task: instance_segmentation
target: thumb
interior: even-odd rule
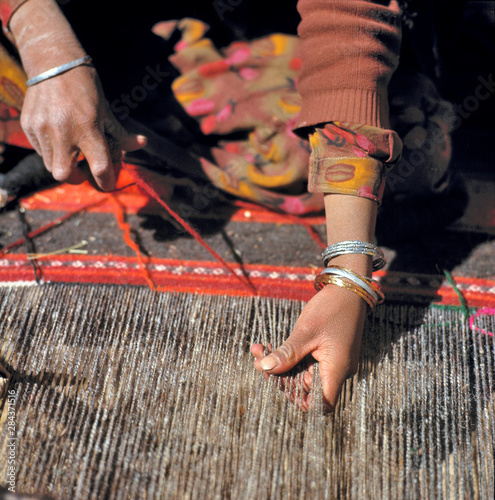
[[[147,138],[145,136],[137,134],[128,134],[127,131],[121,141],[121,146],[122,150],[128,152],[135,151],[141,149],[146,146],[147,142]]]
[[[312,342],[313,336],[308,336],[307,334],[297,330],[294,330],[287,340],[278,348],[272,353],[261,360],[259,365],[261,369],[272,374],[281,374],[291,369],[311,352],[313,351],[315,347]]]
[[[127,133],[127,131],[116,119],[109,110],[108,116],[103,121],[103,127],[112,157],[120,155],[122,151],[128,152],[138,150],[146,146],[147,142],[147,139],[144,135]]]
[[[324,401],[332,411],[334,410],[343,386],[349,375],[344,369],[334,368],[330,368],[320,361],[319,368]]]

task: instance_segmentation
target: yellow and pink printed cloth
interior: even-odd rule
[[[169,59],[181,74],[172,84],[174,95],[185,111],[198,122],[203,133],[218,139],[209,159],[201,159],[204,172],[215,186],[236,197],[252,201],[275,210],[300,215],[323,211],[323,193],[339,193],[364,197],[380,202],[384,189],[387,172],[400,158],[402,142],[395,132],[364,125],[337,122],[318,124],[310,130],[293,132],[302,104],[297,88],[297,78],[301,63],[299,55],[300,42],[297,37],[277,33],[257,40],[235,42],[220,51],[205,35],[208,25],[193,19],[159,22],[153,29],[154,33],[167,39],[178,29],[181,37]],[[24,73],[18,62],[0,46],[0,144],[10,144],[27,148],[31,147],[20,126],[19,115],[26,90]],[[421,116],[421,123],[412,122],[401,136],[403,140],[413,133],[417,143],[418,130],[428,132],[432,118],[424,111],[412,113],[420,104],[405,99],[402,106],[397,112],[397,116]],[[438,163],[445,171],[445,151],[428,155],[429,171]],[[429,177],[418,167],[418,175],[421,179]],[[446,128],[443,133],[447,137],[450,130]]]
[[[177,28],[182,32],[181,40],[175,45],[175,53],[170,59],[181,73],[171,86],[175,96],[187,113],[198,121],[203,133],[225,136],[212,151],[214,162],[202,159],[203,169],[214,185],[235,196],[251,200],[271,208],[294,214],[303,214],[323,210],[323,193],[340,193],[367,197],[379,202],[383,192],[386,171],[400,155],[400,141],[394,132],[361,125],[330,123],[314,129],[307,140],[295,134],[293,130],[301,109],[301,99],[297,89],[297,75],[302,63],[299,54],[300,43],[298,37],[281,34],[275,34],[249,42],[236,42],[220,51],[204,35],[208,26],[195,20],[185,19],[175,25],[170,22],[160,23],[153,28],[155,33],[168,38],[172,29]],[[239,140],[228,139],[230,134],[244,132],[246,136]]]

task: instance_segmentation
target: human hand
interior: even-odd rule
[[[115,188],[115,166],[120,164],[122,152],[135,150],[145,146],[146,138],[128,134],[114,117],[105,98],[95,69],[90,66],[79,66],[62,74],[39,83],[27,89],[21,113],[21,125],[33,147],[43,158],[45,165],[56,180],[77,183],[92,177],[97,187],[107,191]],[[11,18],[9,26],[28,78],[32,78],[50,69],[82,57],[86,55],[69,23],[54,0],[30,0],[19,7]],[[86,158],[90,170],[77,166],[81,154]]]
[[[264,375],[266,380],[275,379],[290,400],[305,412],[312,404],[311,386],[314,366],[314,362],[318,360],[324,400],[330,409],[334,408],[345,380],[356,372],[357,368],[362,334],[366,312],[366,303],[359,296],[348,290],[334,286],[328,285],[315,295],[304,308],[290,336],[279,348],[272,352],[272,345],[253,344],[250,351],[255,358],[255,368]],[[307,362],[303,376],[302,391],[298,391],[287,372],[303,360]],[[268,353],[265,357],[265,347]]]
[[[34,149],[42,156],[46,167],[56,180],[71,183],[79,183],[92,176],[98,188],[108,191],[115,189],[115,170],[120,164],[122,151],[134,151],[146,145],[146,137],[128,134],[113,115],[105,98],[97,75],[94,68],[82,66],[28,88],[21,114],[21,124]],[[85,171],[79,167],[80,153],[86,158],[90,172]]]

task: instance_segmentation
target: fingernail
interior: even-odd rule
[[[147,137],[143,135],[138,135],[137,138],[138,141],[143,144],[146,145],[148,141]]]
[[[264,370],[266,371],[271,370],[277,366],[278,366],[280,362],[275,356],[270,355],[266,357],[260,362],[260,367]]]

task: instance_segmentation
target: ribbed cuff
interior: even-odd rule
[[[390,129],[388,98],[385,91],[383,95],[375,91],[358,89],[340,89],[342,90],[319,91],[306,94],[302,92],[303,103],[302,110],[294,130],[297,133],[304,135],[304,128],[330,122],[338,122],[357,123],[383,129]]]

